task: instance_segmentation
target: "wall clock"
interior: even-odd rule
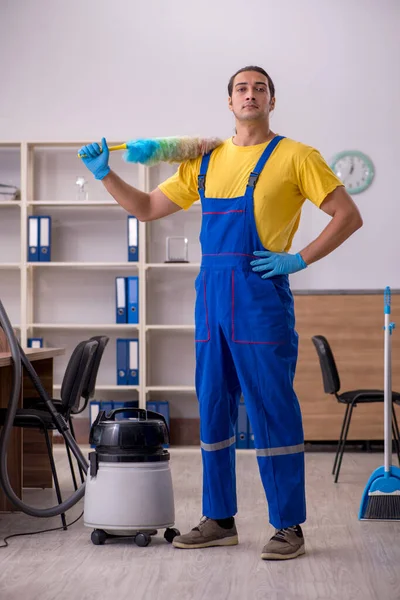
[[[374,177],[374,166],[370,158],[366,155],[359,151],[350,150],[338,153],[332,160],[331,167],[334,172],[337,176],[343,182],[348,193],[355,194],[365,191],[371,184]]]

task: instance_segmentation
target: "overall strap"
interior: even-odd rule
[[[246,189],[246,194],[253,193],[255,186],[260,175],[266,163],[281,140],[284,139],[284,136],[277,136],[273,138],[264,151],[257,163],[255,168],[250,174]]]
[[[198,191],[201,199],[203,199],[205,194],[205,180],[208,167],[211,155],[211,152],[208,153],[204,155],[203,155],[200,167],[200,169],[198,177]]]

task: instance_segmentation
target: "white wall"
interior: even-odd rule
[[[230,135],[234,124],[226,105],[226,84],[233,71],[249,63],[260,64],[270,73],[276,85],[277,107],[271,123],[275,131],[317,147],[328,160],[339,150],[354,148],[368,153],[376,166],[376,177],[371,189],[356,198],[366,226],[333,255],[292,278],[294,288],[363,288],[400,287],[398,218],[399,212],[396,180],[400,126],[399,108],[400,89],[400,3],[396,0],[283,0],[271,2],[264,0],[210,0],[195,3],[187,0],[113,0],[35,0],[0,0],[0,53],[2,64],[0,103],[0,140],[97,140],[103,135],[113,139],[181,134]],[[307,205],[294,248],[299,249],[316,236],[328,219],[319,211]]]

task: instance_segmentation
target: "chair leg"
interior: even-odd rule
[[[340,451],[342,443],[343,437],[343,435],[347,421],[350,405],[348,404],[347,403],[346,408],[345,414],[344,416],[341,430],[337,448],[336,453],[334,464],[332,472],[332,475],[335,475],[336,471],[336,468]]]
[[[344,451],[348,433],[354,406],[355,405],[351,404],[348,418],[344,434],[339,461],[337,467],[335,479],[335,483],[337,483],[341,466]]]
[[[65,443],[70,469],[71,474],[74,487],[75,490],[77,490],[77,484],[76,477],[72,460],[71,452],[67,442],[65,442]]]
[[[74,432],[73,420],[71,416],[69,419],[69,425],[71,433],[74,439],[76,440],[75,431]],[[80,476],[81,482],[82,483],[84,483],[85,479],[85,476],[82,468],[80,464],[78,462],[78,468]]]
[[[49,437],[48,433],[46,428],[44,428],[44,432],[48,453],[54,482],[55,488],[56,493],[59,504],[61,504],[62,500],[60,488],[57,474],[53,455]],[[66,522],[65,513],[61,513],[61,518],[64,531],[67,530],[67,526]]]
[[[393,407],[393,425],[392,423],[394,437],[396,446],[399,465],[400,465],[400,435],[398,423],[396,414],[394,406]]]

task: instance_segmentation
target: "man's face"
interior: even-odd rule
[[[271,99],[267,78],[260,73],[252,71],[247,71],[238,74],[235,78],[233,84],[232,96],[229,99],[229,108],[234,114],[237,120],[242,121],[264,120],[268,117],[269,113],[274,107],[275,103],[275,98]]]

